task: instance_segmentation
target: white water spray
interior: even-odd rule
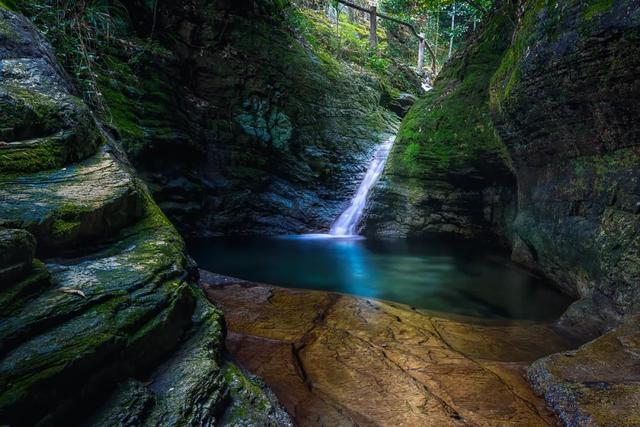
[[[351,199],[349,207],[339,216],[330,229],[329,234],[335,236],[351,236],[356,234],[356,228],[362,216],[367,200],[368,194],[379,178],[383,171],[390,151],[394,143],[395,137],[391,137],[377,148],[373,160],[369,166],[365,176],[353,198]]]

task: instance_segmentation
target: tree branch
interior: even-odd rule
[[[420,40],[424,40],[427,49],[431,57],[432,61],[432,69],[435,73],[436,69],[436,57],[434,52],[429,44],[420,34],[412,24],[394,17],[389,16],[378,12],[376,12],[377,17],[391,21],[404,26],[408,27],[416,37]],[[336,0],[340,3],[348,7],[356,9],[366,13],[371,14],[371,10],[357,5],[349,2],[345,0]]]

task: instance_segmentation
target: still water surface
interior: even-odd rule
[[[425,309],[486,318],[545,320],[557,318],[572,301],[543,281],[512,264],[506,254],[478,244],[432,240],[411,241],[405,240],[374,240],[329,238],[325,236],[298,236],[281,238],[255,237],[211,238],[192,241],[189,245],[190,253],[202,268],[220,274],[287,287],[339,292],[394,301]]]

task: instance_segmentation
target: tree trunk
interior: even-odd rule
[[[449,50],[448,57],[449,59],[452,55],[453,49],[454,36],[455,24],[456,8],[456,4],[454,1],[453,5],[451,23],[451,32]]]
[[[419,46],[418,61],[417,68],[418,74],[422,75],[424,64],[425,42],[425,35],[424,33],[420,33]]]
[[[434,48],[436,57],[438,55],[439,35],[439,18],[440,10],[439,6],[436,10],[436,15],[435,13],[436,19],[435,38]]]
[[[371,6],[370,9],[371,10],[370,15],[370,40],[372,50],[377,48],[377,10],[376,6]]]

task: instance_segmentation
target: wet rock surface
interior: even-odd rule
[[[70,88],[53,59],[52,49],[26,20],[0,6],[0,37],[12,37],[10,42],[0,44],[0,71],[3,75],[0,86],[1,114],[17,124],[2,131],[8,141],[0,147],[0,389],[0,423],[14,426],[76,424],[101,425],[291,425],[288,417],[264,385],[225,360],[222,353],[224,334],[220,312],[208,303],[195,283],[194,263],[186,256],[183,240],[155,203],[124,158],[116,142],[103,134],[84,103],[70,95]],[[26,129],[24,119],[38,132],[57,131],[53,144],[42,140],[14,143],[20,130]],[[39,132],[29,136],[40,138]]]
[[[383,91],[380,82],[372,75],[340,61],[308,41],[303,33],[284,18],[287,13],[280,2],[257,0],[239,6],[229,1],[186,0],[159,4],[155,23],[165,54],[143,56],[142,72],[129,67],[127,53],[112,54],[124,66],[110,71],[100,80],[106,101],[126,119],[114,121],[113,125],[122,135],[128,153],[161,207],[185,235],[248,234],[281,234],[327,230],[354,192],[378,143],[397,127],[399,117],[380,105]],[[133,1],[129,10],[137,30],[149,28],[156,13],[145,2]],[[157,63],[161,63],[162,72],[157,72]]]
[[[640,346],[640,326],[636,318],[574,351],[555,354],[535,362],[528,370],[528,378],[538,393],[542,394],[558,414],[565,425],[633,426],[640,424]]]
[[[551,277],[567,292],[587,300],[591,308],[587,310],[600,316],[600,323],[610,326],[619,320],[638,313],[640,309],[640,218],[637,206],[640,201],[640,153],[638,120],[640,109],[632,100],[640,96],[640,81],[635,70],[639,67],[640,14],[637,3],[620,0],[589,5],[578,1],[570,1],[557,8],[530,1],[520,14],[514,41],[493,80],[492,102],[497,129],[510,153],[518,183],[518,212],[513,225],[514,232],[523,243],[516,248],[515,257],[533,257],[527,264]]]
[[[554,425],[557,421],[541,399],[537,397],[525,380],[525,368],[538,357],[571,348],[575,345],[551,325],[524,323],[501,324],[462,318],[453,319],[398,304],[329,293],[287,289],[251,283],[202,272],[202,282],[209,297],[225,311],[228,330],[227,347],[240,363],[263,378],[300,425]]]

